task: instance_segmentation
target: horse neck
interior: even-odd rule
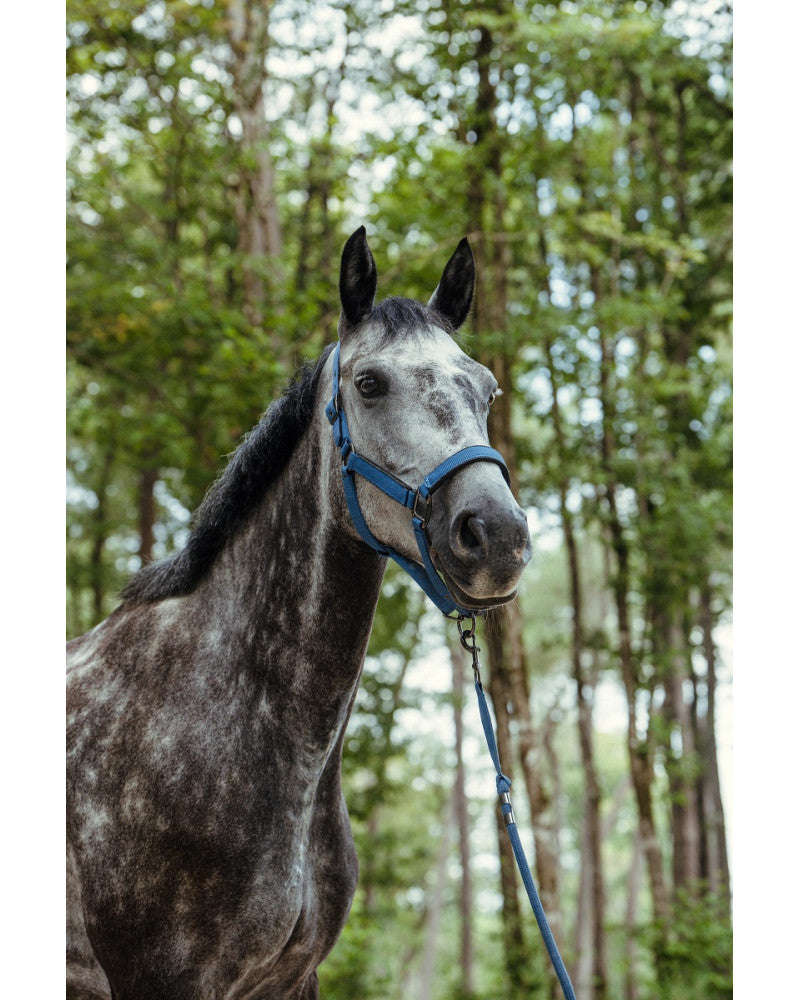
[[[200,597],[205,609],[222,609],[212,614],[231,650],[236,648],[239,668],[252,673],[273,692],[291,692],[308,703],[322,696],[331,711],[343,698],[349,708],[361,670],[386,562],[354,537],[344,525],[347,514],[340,482],[339,463],[332,444],[330,429],[318,405],[318,416],[298,443],[294,455],[278,479],[268,489],[250,519],[219,556]]]

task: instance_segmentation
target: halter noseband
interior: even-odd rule
[[[342,456],[342,476],[345,495],[352,521],[361,538],[380,554],[391,558],[407,572],[444,614],[472,615],[473,611],[455,602],[432,562],[426,530],[431,514],[433,493],[460,468],[475,461],[491,461],[499,466],[507,483],[510,476],[500,452],[488,446],[476,445],[459,450],[446,459],[424,478],[420,486],[415,490],[357,453],[353,447],[345,414],[340,400],[339,343],[333,350],[333,393],[326,407],[326,414],[332,426],[334,441]],[[391,547],[378,541],[368,528],[357,498],[355,474],[362,476],[392,499],[411,511],[411,521],[423,565],[408,559]]]

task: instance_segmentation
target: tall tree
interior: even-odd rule
[[[273,3],[261,0],[226,0],[231,57],[230,66],[234,110],[241,132],[236,207],[239,252],[243,255],[243,311],[253,327],[264,323],[266,304],[272,305],[282,286],[280,273],[283,247],[264,93],[267,76],[270,16]],[[284,345],[275,342],[272,348],[279,357]]]
[[[472,883],[469,815],[464,757],[464,725],[463,714],[465,690],[465,669],[468,669],[465,657],[459,643],[453,634],[449,645],[453,684],[454,744],[456,767],[453,797],[455,819],[458,832],[461,879],[459,890],[460,940],[459,953],[459,967],[460,971],[459,992],[466,1000],[474,995],[475,989],[473,933],[472,935],[474,897]]]

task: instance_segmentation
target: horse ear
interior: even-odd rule
[[[342,254],[339,285],[342,313],[340,324],[340,333],[346,325],[355,326],[372,311],[377,283],[377,269],[367,242],[365,226],[361,226],[347,241]]]
[[[466,318],[472,302],[475,280],[475,267],[473,254],[466,237],[460,241],[456,250],[446,265],[439,284],[427,305],[439,313],[450,322],[454,329],[458,329]]]

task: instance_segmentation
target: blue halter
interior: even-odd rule
[[[380,554],[391,558],[406,571],[445,615],[472,615],[472,610],[456,603],[432,562],[426,530],[431,515],[432,495],[457,470],[475,461],[491,461],[499,466],[508,484],[509,474],[502,456],[493,448],[481,445],[464,448],[450,456],[425,477],[419,487],[415,490],[360,455],[353,448],[346,417],[340,400],[339,343],[333,350],[333,393],[326,407],[326,414],[332,426],[334,441],[342,456],[342,476],[345,495],[352,521],[361,538]],[[410,510],[412,525],[423,565],[406,558],[394,549],[378,541],[368,528],[357,498],[355,475],[360,475],[398,503]]]

